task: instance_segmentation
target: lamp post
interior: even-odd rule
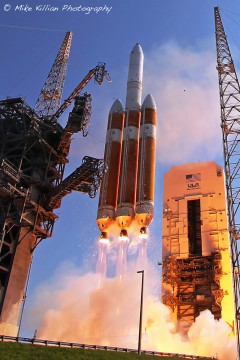
[[[142,330],[142,320],[143,304],[143,296],[144,280],[144,270],[140,270],[142,271],[137,271],[137,273],[141,273],[142,275],[141,293],[141,297],[140,310],[139,329],[138,346],[138,355],[141,355],[141,346]]]

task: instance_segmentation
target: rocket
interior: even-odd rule
[[[139,236],[147,238],[147,229],[153,217],[154,193],[155,163],[156,135],[156,105],[152,96],[148,94],[141,107],[143,68],[143,52],[141,46],[137,43],[133,48],[130,55],[125,109],[124,110],[120,100],[116,100],[110,109],[106,139],[104,156],[104,160],[107,170],[103,177],[101,185],[97,217],[97,223],[101,233],[100,242],[108,241],[108,234],[111,227],[114,224],[118,226],[120,233],[120,240],[128,240],[128,229],[133,222],[136,222],[139,229]]]

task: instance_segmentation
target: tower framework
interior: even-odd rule
[[[214,8],[216,36],[217,62],[217,66],[219,82],[219,86],[221,113],[221,123],[223,146],[225,175],[226,179],[227,205],[230,243],[234,293],[235,307],[236,330],[238,350],[238,358],[240,358],[240,282],[239,251],[238,247],[240,219],[240,185],[239,181],[240,177],[240,91],[239,82],[223,25],[218,7]]]
[[[69,56],[72,38],[72,33],[67,31],[63,42],[55,60],[42,89],[35,105],[34,109],[36,113],[39,117],[47,119],[53,115],[57,111],[60,106],[63,88],[65,78],[66,74],[67,64]]]
[[[42,240],[52,235],[55,221],[57,217],[53,211],[60,207],[62,198],[73,191],[88,193],[90,197],[94,197],[105,169],[103,160],[85,156],[81,165],[65,179],[63,178],[65,166],[68,162],[68,157],[73,134],[82,131],[86,137],[91,114],[91,94],[78,95],[93,77],[97,84],[102,84],[104,76],[110,81],[104,63],[100,63],[89,72],[60,107],[60,101],[69,53],[72,34],[67,32],[63,43],[39,97],[34,110],[22,98],[8,99],[0,101],[0,333],[14,336],[18,335],[19,318],[21,303],[25,298],[24,289],[34,250]],[[74,100],[74,105],[64,129],[58,122],[59,118],[72,102]]]
[[[60,183],[58,187],[54,185],[59,175],[58,166],[69,161],[62,153],[57,151],[64,130],[59,124],[53,129],[35,114],[22,98],[0,101],[0,231],[0,333],[16,335],[18,330],[18,317],[29,267],[34,249],[41,240],[52,236],[54,224],[57,217],[52,210],[60,206],[61,199],[73,190],[81,191],[94,196],[104,169],[102,160],[85,157],[82,165],[72,174]]]

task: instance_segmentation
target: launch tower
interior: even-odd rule
[[[226,183],[228,218],[231,255],[232,271],[233,279],[236,329],[236,333],[238,353],[238,360],[240,357],[240,277],[239,246],[238,246],[240,223],[239,224],[240,208],[240,196],[239,187],[240,165],[239,161],[240,151],[240,119],[239,115],[240,111],[240,89],[239,82],[235,67],[228,43],[220,15],[218,7],[214,7],[216,38],[217,60],[217,67],[219,83],[219,87],[221,114],[221,124],[223,144],[224,164]]]
[[[52,236],[55,221],[57,217],[53,210],[60,207],[62,198],[74,190],[89,194],[91,198],[94,197],[104,170],[104,165],[102,160],[85,156],[81,165],[73,173],[63,180],[65,166],[68,162],[68,157],[72,134],[82,130],[86,136],[86,129],[89,123],[91,113],[90,94],[78,95],[92,77],[100,85],[107,74],[104,63],[100,63],[88,73],[60,107],[60,102],[70,48],[72,33],[67,33],[52,68],[42,89],[34,110],[21,98],[6,99],[0,102],[0,330],[1,334],[16,336],[18,332],[18,322],[21,303],[24,298],[24,289],[34,249],[44,239]],[[69,115],[68,121],[64,129],[58,122],[58,119],[67,108],[75,99],[73,108]]]

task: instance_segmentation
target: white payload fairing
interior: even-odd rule
[[[153,217],[154,189],[155,167],[156,135],[156,106],[152,95],[147,95],[141,107],[143,68],[143,53],[140,45],[136,43],[130,55],[125,109],[124,111],[120,101],[116,100],[110,110],[106,140],[104,157],[104,161],[107,166],[108,170],[104,175],[101,186],[97,218],[97,222],[101,233],[101,242],[107,241],[108,237],[108,233],[113,223],[117,224],[120,230],[120,239],[124,240],[128,239],[128,229],[135,220],[139,228],[139,233],[142,237],[146,236],[146,230],[150,223]]]

